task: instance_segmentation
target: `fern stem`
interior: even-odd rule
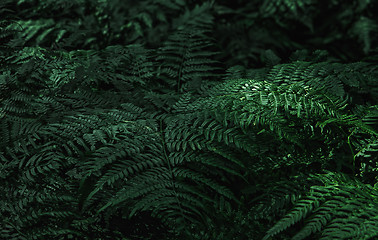
[[[352,161],[353,165],[353,170],[352,168],[353,172],[353,175],[355,175],[355,161],[356,155],[354,153],[350,140],[350,138],[353,134],[355,130],[355,128],[348,137],[347,140],[347,142],[351,151],[353,158],[353,163]]]
[[[177,201],[180,211],[181,215],[185,222],[185,225],[188,225],[186,220],[185,215],[179,200],[177,196],[176,188],[174,184],[175,176],[174,176],[171,164],[170,165],[168,154],[167,156],[165,137],[164,139],[163,124],[162,119],[160,119],[160,125],[161,137],[163,145],[162,147],[163,149],[164,158],[165,158],[167,162],[168,168],[169,169],[172,181],[172,186],[176,201]]]

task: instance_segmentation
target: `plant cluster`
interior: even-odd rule
[[[343,2],[339,0],[313,0],[235,1],[131,0],[2,0],[0,4],[0,146],[0,239],[19,240],[58,239],[118,240],[157,239],[239,240],[246,239],[376,239],[378,235],[378,73],[378,22],[375,17],[377,2],[368,0]]]

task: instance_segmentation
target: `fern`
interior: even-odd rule
[[[217,69],[215,65],[216,61],[211,58],[217,53],[208,50],[211,45],[210,38],[206,35],[209,31],[209,27],[213,20],[207,11],[209,7],[208,4],[203,4],[202,6],[198,6],[190,12],[186,13],[183,18],[178,20],[178,29],[174,34],[173,33],[159,50],[157,59],[161,62],[158,73],[162,78],[162,80],[179,92],[186,88],[189,83],[201,82],[204,78],[208,79],[216,75],[213,71]]]
[[[216,1],[149,0],[137,1],[104,0],[92,1],[57,1],[8,0],[0,2],[0,136],[2,140],[0,144],[0,239],[9,239],[232,239],[335,239],[340,238],[367,239],[376,237],[377,229],[377,183],[377,74],[374,53],[376,45],[376,21],[372,10],[377,6],[373,1],[352,1],[341,6],[339,0],[331,0],[328,5],[318,1]]]
[[[264,239],[270,239],[295,224],[304,221],[304,225],[293,237],[293,239],[304,239],[310,236],[316,237],[321,232],[321,239],[330,239],[343,237],[348,238],[368,239],[376,234],[377,224],[371,224],[377,215],[376,206],[377,190],[368,185],[365,185],[357,181],[351,180],[342,175],[338,174],[329,173],[325,175],[311,176],[321,181],[322,185],[312,185],[307,195],[302,197],[294,203],[294,208],[268,231]]]
[[[357,36],[363,47],[363,50],[365,54],[369,53],[371,46],[372,41],[371,40],[371,34],[375,32],[377,27],[376,23],[372,20],[367,17],[363,16],[361,16],[359,20],[356,21],[351,29],[352,35],[353,35]]]
[[[281,12],[287,11],[293,13],[291,14],[298,15],[299,10],[300,11],[304,11],[306,7],[307,6],[311,5],[312,1],[310,0],[287,1],[285,1],[287,0],[276,0],[278,1],[265,2],[262,5],[260,11],[261,11],[266,15],[272,15],[280,11]]]

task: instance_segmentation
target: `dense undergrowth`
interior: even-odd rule
[[[376,239],[378,235],[378,115],[377,20],[374,15],[378,5],[373,1],[321,1],[313,0],[235,1],[155,0],[130,1],[116,0],[1,0],[0,5],[0,215],[0,239],[91,239],[196,239],[200,240],[285,239]]]

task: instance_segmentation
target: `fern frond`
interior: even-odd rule
[[[358,37],[359,40],[363,46],[363,50],[365,54],[368,54],[371,48],[371,42],[372,44],[371,35],[375,33],[378,26],[376,22],[373,20],[365,16],[361,16],[354,24],[350,30],[350,31],[354,36]]]
[[[274,0],[276,1],[271,1],[263,2],[265,3],[261,6],[260,11],[265,14],[270,15],[274,14],[277,12],[283,12],[288,11],[286,12],[291,12],[296,15],[298,14],[298,11],[303,11],[307,5],[308,8],[308,5],[312,4],[312,0],[297,0],[293,1],[285,0]]]
[[[171,35],[161,48],[159,48],[157,60],[161,62],[159,68],[158,74],[169,86],[175,88],[179,93],[191,82],[201,81],[216,76],[215,71],[217,69],[216,65],[217,61],[212,58],[217,53],[210,50],[209,48],[212,44],[210,38],[206,34],[212,23],[212,17],[207,13],[208,9],[208,4],[203,4],[202,6],[198,6],[191,11],[186,13],[178,22],[178,29],[175,33]]]
[[[361,232],[368,235],[375,234],[374,230],[378,224],[374,224],[368,229],[365,228],[365,223],[369,222],[376,217],[378,212],[372,209],[377,207],[376,197],[378,196],[378,192],[370,186],[351,180],[340,174],[329,173],[324,175],[312,176],[312,178],[320,180],[323,184],[321,185],[312,185],[307,195],[302,197],[294,204],[294,208],[283,218],[272,227],[268,231],[264,239],[268,239],[282,232],[291,226],[305,220],[305,224],[302,228],[292,239],[304,239],[315,234],[321,233],[323,239],[331,239],[342,236],[354,238],[361,237]],[[346,215],[349,218],[345,219]]]

